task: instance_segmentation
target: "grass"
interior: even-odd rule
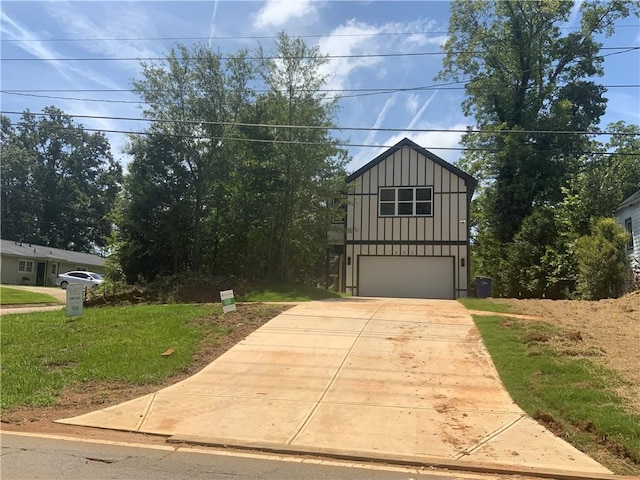
[[[594,456],[604,449],[609,453],[601,462],[607,463],[606,458],[617,459],[607,466],[618,473],[640,473],[640,415],[625,412],[622,401],[615,393],[616,386],[622,382],[616,374],[596,364],[588,358],[559,355],[553,347],[555,341],[567,338],[567,334],[551,325],[540,322],[520,321],[492,316],[473,316],[503,381],[511,396],[525,412],[544,423],[555,433],[559,433],[578,448]]]
[[[495,299],[466,298],[459,298],[458,301],[468,309],[472,310],[492,312],[499,313],[503,313],[512,312],[512,307],[508,304]]]
[[[16,405],[46,406],[55,404],[57,396],[64,387],[72,382],[95,381],[118,381],[140,384],[158,383],[189,366],[203,336],[203,329],[218,329],[221,337],[227,332],[211,322],[193,322],[198,318],[215,311],[221,311],[219,307],[188,305],[146,305],[139,306],[86,309],[83,316],[67,318],[64,311],[6,315],[0,317],[2,335],[1,340],[2,358],[0,408],[5,409]],[[176,352],[167,358],[160,355],[170,347]]]
[[[251,287],[242,295],[238,295],[237,301],[248,302],[298,302],[316,300],[331,298],[340,298],[341,294],[324,289],[291,284],[272,282],[262,282]]]
[[[10,305],[29,304],[48,303],[59,304],[60,302],[54,297],[47,294],[31,292],[24,290],[11,288],[0,286],[0,305]]]

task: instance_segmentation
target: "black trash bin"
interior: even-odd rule
[[[476,294],[477,298],[487,298],[492,296],[492,279],[488,277],[476,277]]]

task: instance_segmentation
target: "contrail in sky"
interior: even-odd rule
[[[214,6],[212,15],[210,23],[210,33],[208,43],[210,50],[212,47],[212,42],[216,27],[215,23],[216,13],[217,15],[218,1],[220,0],[214,0]]]

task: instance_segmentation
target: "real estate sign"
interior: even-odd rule
[[[236,310],[235,298],[234,297],[233,290],[229,290],[225,291],[220,291],[220,295],[223,311],[223,313],[227,313]]]
[[[77,284],[68,284],[66,291],[66,310],[67,316],[75,316],[83,314],[83,299],[84,301],[83,285]]]

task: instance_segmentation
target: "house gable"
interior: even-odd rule
[[[451,164],[407,138],[404,138],[394,146],[382,153],[372,160],[351,174],[347,178],[347,183],[351,183],[357,178],[361,176],[366,172],[385,160],[399,150],[405,147],[411,148],[431,161],[466,181],[470,188],[471,195],[477,186],[477,180],[455,166]]]

